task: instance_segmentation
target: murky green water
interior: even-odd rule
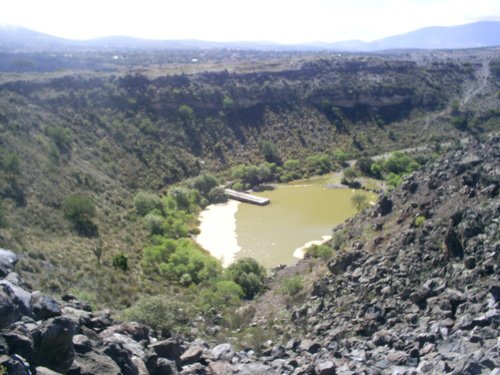
[[[271,204],[263,207],[247,204],[240,204],[236,216],[236,229],[238,245],[241,249],[236,255],[236,259],[248,256],[254,257],[260,263],[269,268],[281,264],[293,264],[298,260],[294,256],[294,252],[312,240],[319,240],[324,236],[331,235],[332,228],[356,213],[350,201],[351,196],[357,191],[350,189],[332,189],[324,187],[331,182],[329,176],[310,180],[298,181],[284,185],[280,185],[273,191],[268,191],[254,194],[270,198]],[[372,201],[376,200],[376,195],[363,192]]]

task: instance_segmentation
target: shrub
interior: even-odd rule
[[[162,206],[160,197],[153,193],[142,191],[136,194],[133,200],[134,205],[135,209],[139,215],[143,216],[155,209],[161,209]]]
[[[309,247],[306,252],[308,256],[315,258],[327,259],[331,257],[332,255],[332,249],[330,246],[324,245],[314,245],[310,247]]]
[[[424,224],[426,220],[425,216],[419,215],[417,216],[416,216],[414,220],[414,224],[416,227],[420,227]]]
[[[125,310],[122,315],[122,318],[131,321],[135,321],[149,326],[163,337],[168,337],[186,331],[189,323],[195,314],[193,307],[189,304],[184,303],[175,299],[164,296],[153,296],[144,298],[138,301],[131,307]]]
[[[113,256],[112,261],[113,267],[120,269],[123,271],[127,271],[129,269],[128,264],[128,257],[122,252]]]
[[[390,187],[395,188],[399,186],[403,181],[402,177],[396,173],[390,172],[386,177],[387,183]]]
[[[178,112],[180,116],[183,121],[191,121],[194,117],[194,112],[192,108],[187,105],[183,104],[184,105],[180,105],[178,109]]]
[[[201,292],[199,301],[201,310],[206,313],[213,309],[220,311],[225,308],[237,306],[240,304],[240,301],[244,294],[242,288],[234,282],[230,280],[221,280],[216,282],[209,288],[203,289]]]
[[[159,234],[163,234],[164,232],[164,221],[163,217],[159,215],[152,212],[149,212],[144,218],[144,225],[147,230],[148,230],[150,234],[154,235]]]
[[[357,177],[357,174],[353,167],[349,167],[344,169],[343,174],[344,178],[348,180],[351,180]]]
[[[303,290],[304,286],[302,278],[299,276],[294,276],[284,280],[281,289],[282,293],[290,296],[294,296],[296,295]]]
[[[332,165],[330,159],[328,155],[322,154],[316,154],[310,156],[306,158],[305,162],[307,170],[310,174],[323,174],[327,173],[332,170]]]
[[[248,299],[252,299],[264,289],[264,281],[266,276],[266,272],[265,268],[258,264],[256,260],[252,258],[243,258],[230,265],[226,270],[226,274],[230,280],[232,280],[242,288],[244,294],[244,298]]]
[[[344,151],[340,150],[338,150],[334,152],[334,160],[342,167],[347,167],[348,165],[349,154]]]
[[[211,203],[223,203],[227,201],[227,197],[224,192],[224,188],[218,187],[213,187],[215,188],[211,189],[208,195],[208,201]]]
[[[357,160],[355,165],[356,167],[363,175],[368,176],[372,176],[372,173],[371,168],[374,163],[374,161],[370,158],[361,158]]]
[[[332,239],[332,249],[335,250],[340,250],[345,243],[347,239],[347,235],[345,231],[343,230],[338,231],[334,232]]]
[[[9,151],[5,151],[1,156],[0,163],[2,168],[6,176],[10,178],[11,180],[15,180],[21,173],[21,164],[19,156],[15,152]]]
[[[58,126],[52,126],[47,129],[47,134],[52,140],[58,149],[62,151],[66,151],[71,149],[71,135],[69,129]]]
[[[5,215],[5,211],[3,207],[3,203],[4,202],[0,201],[0,228],[3,228],[7,226],[7,223]]]
[[[212,175],[207,173],[205,173],[196,177],[192,180],[191,185],[194,189],[198,190],[202,195],[206,197],[213,188],[218,187],[219,183],[215,176]]]
[[[83,195],[75,194],[66,198],[63,204],[63,210],[65,218],[69,220],[80,235],[89,236],[89,237],[96,236],[98,231],[97,226],[93,222],[95,215],[95,205],[92,199]]]
[[[366,195],[361,193],[355,193],[355,194],[351,196],[351,203],[357,210],[359,212],[363,209],[367,207],[368,204]]]
[[[185,238],[177,240],[164,238],[154,238],[155,243],[149,246],[144,249],[142,264],[145,271],[149,273],[155,273],[168,280],[182,285],[197,284],[204,281],[210,280],[220,274],[220,264],[218,260],[205,253],[190,240]]]
[[[278,153],[277,148],[275,144],[269,141],[264,140],[260,144],[260,150],[265,161],[272,163],[281,164],[281,160]]]

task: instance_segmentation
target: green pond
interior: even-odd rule
[[[356,213],[356,209],[352,205],[350,199],[357,191],[367,195],[369,201],[376,201],[376,194],[351,189],[329,188],[331,184],[338,183],[338,175],[329,175],[316,178],[277,185],[275,190],[252,194],[269,198],[271,202],[268,206],[257,206],[252,204],[231,202],[229,204],[210,207],[208,211],[200,215],[200,234],[197,239],[198,243],[224,262],[226,266],[235,259],[251,256],[267,268],[283,264],[294,264],[302,254],[305,245],[328,239],[334,227]]]

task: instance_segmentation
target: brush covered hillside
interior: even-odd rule
[[[93,312],[90,306],[71,295],[63,295],[61,301],[29,288],[13,269],[18,259],[13,252],[0,249],[0,369],[9,374],[158,374],[205,375],[238,374],[252,375],[455,374],[497,374],[500,363],[498,336],[500,315],[500,285],[498,281],[500,242],[499,230],[500,138],[496,134],[481,142],[471,141],[466,148],[456,149],[408,176],[400,186],[381,198],[376,206],[369,208],[335,229],[331,248],[309,252],[309,256],[295,266],[282,269],[268,282],[269,290],[250,304],[246,304],[230,315],[240,323],[224,335],[221,331],[222,315],[218,315],[218,322],[205,326],[205,332],[197,330],[205,321],[189,316],[189,310],[180,309],[175,312],[190,331],[192,339],[181,338],[169,329],[160,332],[157,328],[171,318],[166,303],[143,304],[137,319],[155,324],[155,329],[136,322],[118,322],[111,317],[109,311]]]
[[[464,53],[413,59],[400,56],[298,56],[292,62],[276,60],[271,68],[266,64],[242,71],[224,70],[187,74],[170,72],[169,67],[110,73],[78,71],[41,74],[23,73],[2,75],[0,86],[0,128],[2,220],[1,245],[20,254],[19,268],[27,281],[37,288],[57,294],[71,291],[99,304],[118,307],[128,306],[142,294],[155,294],[172,288],[169,270],[144,260],[146,247],[154,247],[146,254],[153,254],[157,242],[151,242],[151,234],[167,234],[177,242],[196,232],[196,208],[211,200],[203,185],[198,189],[205,201],[171,189],[176,184],[209,171],[220,174],[220,180],[229,179],[229,170],[240,163],[259,164],[267,160],[280,165],[290,159],[302,161],[313,155],[330,161],[338,150],[357,157],[415,145],[446,142],[498,128],[499,61],[494,50]],[[143,190],[157,194],[170,193],[161,203],[151,196],[147,206],[154,211],[151,216],[134,204],[134,198]],[[185,284],[204,277],[188,275]],[[187,253],[191,245],[175,243]],[[169,275],[166,279],[154,276],[163,272]]]

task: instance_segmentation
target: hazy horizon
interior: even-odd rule
[[[404,33],[429,26],[452,26],[481,21],[500,21],[500,2],[492,0],[478,0],[474,2],[467,0],[381,0],[377,1],[363,0],[353,0],[349,3],[329,0],[277,0],[273,1],[255,0],[251,2],[230,0],[201,1],[197,0],[176,0],[161,2],[150,0],[126,0],[120,1],[112,0],[100,3],[95,0],[69,2],[58,0],[39,1],[31,0],[19,0],[1,5],[0,24],[19,26],[62,38],[82,40],[113,36],[125,36],[148,39],[165,40],[180,40],[193,39],[220,42],[272,42],[286,44],[356,40],[368,42],[385,37]]]

